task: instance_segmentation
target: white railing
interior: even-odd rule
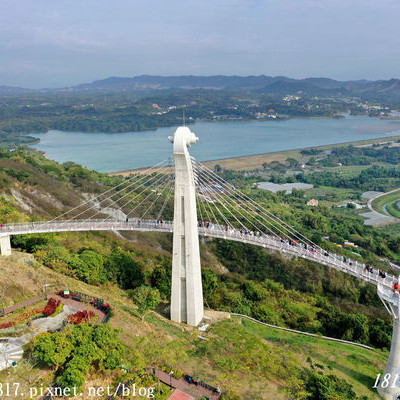
[[[256,234],[235,230],[225,226],[214,224],[205,225],[199,222],[198,229],[200,235],[236,241],[264,247],[284,253],[304,258],[339,270],[376,285],[380,284],[385,288],[391,290],[397,277],[387,274],[384,279],[376,269],[372,273],[367,270],[365,264],[351,259],[346,259],[342,256],[299,243],[293,242],[264,234]],[[18,234],[70,231],[108,230],[123,231],[133,230],[138,231],[152,231],[173,232],[173,221],[130,219],[124,221],[106,220],[102,219],[92,220],[83,220],[53,221],[41,221],[25,223],[6,224],[0,228],[0,236]]]
[[[210,226],[210,228],[199,227],[199,233],[205,236],[216,237],[229,240],[233,240],[260,246],[279,251],[284,253],[302,257],[336,269],[362,279],[375,285],[380,284],[391,290],[395,281],[396,283],[398,278],[386,273],[384,278],[379,274],[379,270],[375,269],[371,272],[367,269],[365,264],[351,259],[346,259],[342,256],[319,249],[315,249],[310,246],[305,247],[303,243],[296,243],[293,241],[291,245],[287,240],[280,239],[272,236],[262,234],[261,236],[224,228],[220,226]]]
[[[43,222],[43,221],[24,223],[7,224],[0,228],[0,235],[24,234],[49,232],[72,231],[95,230],[153,230],[172,231],[173,226],[171,221],[158,222],[155,220],[149,220],[131,219],[127,221],[117,221],[113,220],[109,221],[102,219],[96,220],[78,220]]]

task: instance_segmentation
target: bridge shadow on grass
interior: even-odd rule
[[[360,383],[373,394],[377,395],[376,389],[373,389],[376,379],[378,371],[375,375],[372,371],[370,375],[359,371],[356,366],[352,368],[339,364],[334,363],[334,368],[347,376],[349,376],[356,380]]]

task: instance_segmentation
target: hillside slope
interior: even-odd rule
[[[146,367],[170,368],[189,374],[222,388],[226,399],[292,399],[297,387],[304,393],[297,400],[314,399],[310,393],[318,387],[328,385],[332,394],[341,399],[378,398],[372,388],[377,374],[383,370],[391,333],[390,321],[376,296],[374,287],[337,272],[304,260],[286,259],[259,248],[220,240],[201,240],[204,294],[207,307],[220,311],[246,314],[268,323],[355,341],[383,349],[372,351],[276,331],[214,311],[208,311],[210,327],[204,332],[168,321],[171,273],[171,235],[132,233],[124,239],[112,233],[81,232],[17,236],[13,238],[14,256],[0,259],[0,293],[3,306],[8,306],[41,293],[44,280],[51,285],[52,290],[68,289],[103,298],[115,311],[109,325],[121,329],[120,335],[128,349],[127,363],[136,371]],[[1,152],[0,157],[1,223],[51,218],[83,201],[88,193],[100,193],[124,179],[93,172],[72,163],[58,164],[35,152],[19,149],[14,152]],[[27,356],[15,372],[25,378],[26,385],[43,380],[49,384],[53,381],[55,370],[43,365],[31,369],[37,363],[28,348]],[[300,205],[302,198],[287,198],[259,193],[264,201],[270,200],[275,212],[282,213],[285,219],[294,210],[296,216],[311,218],[312,213]],[[148,313],[143,317],[135,304],[135,290],[143,286],[158,292],[162,300],[155,312]],[[119,370],[97,373],[90,371],[87,382],[114,382],[124,374]],[[323,209],[326,224],[339,221],[337,216]],[[13,379],[2,372],[0,380]],[[240,184],[247,184],[234,175]]]
[[[224,392],[232,393],[229,398],[256,399],[285,399],[286,395],[280,390],[295,384],[294,379],[298,377],[303,368],[312,366],[318,370],[343,378],[352,385],[358,396],[364,395],[371,399],[380,399],[373,390],[374,378],[384,367],[387,352],[370,351],[354,347],[291,334],[259,326],[240,318],[226,319],[228,315],[223,314],[207,313],[211,319],[211,328],[200,336],[206,337],[207,341],[199,339],[199,332],[195,329],[173,323],[158,313],[150,313],[142,322],[136,307],[126,293],[114,285],[106,284],[99,287],[89,285],[37,264],[32,256],[22,253],[16,253],[8,259],[0,258],[0,287],[5,288],[7,303],[16,302],[41,293],[44,278],[51,284],[51,290],[65,289],[76,290],[95,296],[102,297],[113,306],[115,314],[110,321],[111,326],[122,329],[121,336],[134,353],[136,365],[155,366],[174,365],[177,369],[223,388]],[[10,377],[3,371],[0,376],[3,383],[15,381],[17,375],[26,386],[40,379],[51,382],[52,370],[35,369],[31,370],[25,362],[19,364]],[[100,378],[102,383],[113,382],[117,377],[111,373]],[[88,380],[87,385],[99,380],[94,371]]]

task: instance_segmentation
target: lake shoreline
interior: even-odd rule
[[[212,168],[215,164],[219,164],[223,168],[228,169],[247,170],[252,168],[244,168],[240,166],[240,161],[246,162],[249,166],[255,164],[250,161],[256,158],[257,162],[262,161],[260,165],[264,162],[278,161],[281,159],[280,155],[284,155],[284,159],[288,158],[288,153],[298,153],[304,150],[312,149],[325,150],[329,150],[336,147],[353,145],[356,146],[363,146],[375,144],[385,144],[389,142],[395,142],[396,140],[400,140],[400,135],[387,136],[387,138],[380,138],[334,143],[326,145],[303,147],[289,150],[285,150],[263,153],[241,156],[223,158],[204,161],[202,163]],[[115,176],[119,175],[126,176],[132,173],[143,171],[150,167],[150,166],[138,168],[109,172],[106,173],[111,176]],[[237,168],[226,168],[226,164],[238,164]]]
[[[199,161],[207,163],[220,163],[226,168],[254,169],[272,156],[280,160],[288,153],[293,158],[293,149],[298,149],[356,142],[374,139],[383,140],[400,133],[400,124],[384,121],[368,117],[350,117],[341,119],[324,118],[318,119],[296,119],[281,121],[277,124],[266,121],[244,122],[200,122],[189,126],[201,139],[191,150],[191,155]],[[96,171],[108,173],[126,173],[126,171],[136,170],[171,157],[171,146],[166,137],[173,135],[175,128],[160,128],[154,131],[144,131],[132,133],[97,133],[54,131],[35,135],[41,142],[32,147],[47,154],[48,158],[61,163],[71,161]],[[302,156],[296,153],[296,158],[301,163]],[[264,160],[257,164],[257,159]]]

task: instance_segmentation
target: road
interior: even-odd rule
[[[363,217],[367,219],[363,222],[367,225],[377,226],[391,223],[400,222],[400,220],[392,216],[387,215],[374,209],[372,206],[373,201],[381,197],[400,191],[400,187],[391,191],[383,193],[378,194],[367,201],[367,206],[370,211],[366,213],[360,214]]]

